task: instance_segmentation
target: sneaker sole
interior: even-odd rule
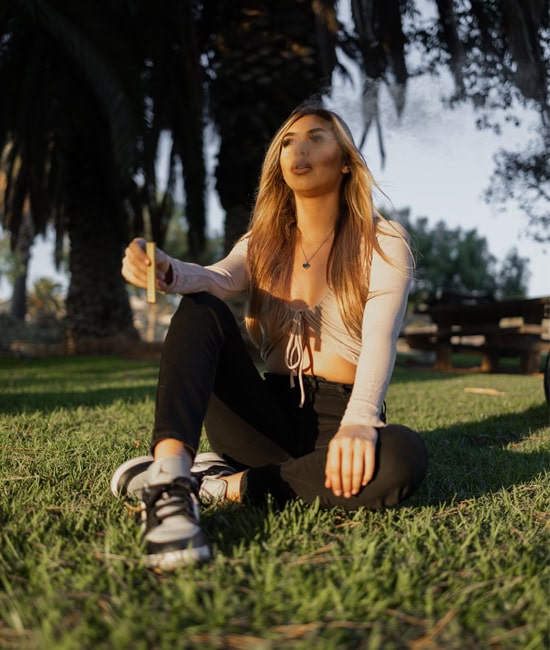
[[[118,467],[111,478],[110,485],[110,489],[113,495],[117,498],[126,495],[128,485],[132,479],[139,474],[147,470],[153,461],[153,456],[142,456],[130,459]]]
[[[210,549],[206,544],[204,546],[165,552],[161,553],[146,555],[145,558],[146,565],[151,568],[155,568],[170,571],[181,567],[199,563],[209,561],[211,557]]]
[[[229,476],[237,473],[237,470],[229,465],[225,460],[213,452],[206,452],[197,455],[191,468],[191,475],[196,478],[201,479],[206,476],[217,478],[225,476]]]

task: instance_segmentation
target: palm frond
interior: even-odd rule
[[[122,170],[130,168],[135,160],[136,125],[135,114],[124,87],[113,71],[113,67],[91,41],[85,31],[58,11],[50,4],[40,0],[18,0],[18,4],[63,47],[77,67],[81,69],[88,82],[93,89],[98,103],[107,117],[110,127],[115,159]]]

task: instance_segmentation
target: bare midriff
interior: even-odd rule
[[[320,346],[317,338],[310,337],[305,339],[306,347],[303,375],[315,375],[334,382],[350,384],[354,384],[356,366],[328,348],[315,350],[314,345]],[[284,337],[273,350],[266,361],[266,371],[281,374],[288,374],[288,368],[285,362],[285,355],[288,337]]]

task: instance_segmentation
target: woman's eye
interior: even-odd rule
[[[310,141],[315,142],[323,142],[324,140],[323,134],[318,134],[314,133],[309,135]],[[287,137],[282,140],[281,148],[285,148],[295,143],[294,137]]]

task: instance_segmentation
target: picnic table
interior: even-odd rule
[[[430,317],[429,325],[423,327],[413,326],[404,329],[404,338],[411,349],[436,351],[435,367],[441,370],[451,370],[453,366],[452,353],[476,353],[482,356],[481,370],[488,372],[500,371],[500,358],[505,357],[519,357],[520,372],[528,374],[540,372],[542,354],[550,351],[550,296],[527,299],[523,298],[500,300],[495,300],[488,296],[470,296],[466,294],[444,294],[440,299],[421,306],[417,311]]]

